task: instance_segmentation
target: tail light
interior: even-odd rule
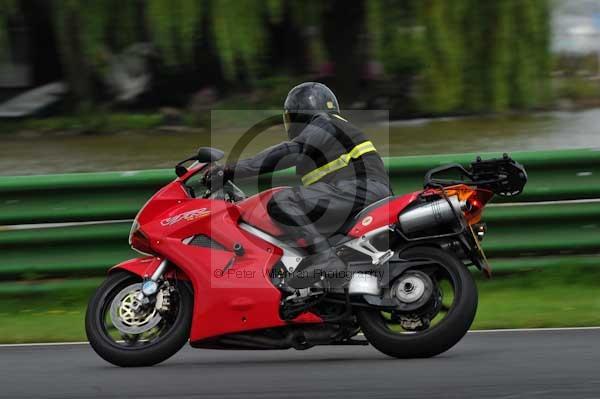
[[[129,238],[129,243],[132,249],[144,255],[153,255],[153,251],[150,244],[150,241],[140,229],[139,224],[136,219],[132,226]]]
[[[456,187],[452,187],[446,190],[446,194],[449,196],[455,195],[459,197],[460,202],[466,205],[463,209],[463,211],[466,221],[471,225],[478,223],[481,219],[481,215],[486,204],[493,197],[494,193],[491,191],[483,189],[477,189],[466,186],[458,186]]]

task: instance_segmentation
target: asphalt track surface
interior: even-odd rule
[[[455,348],[435,358],[414,360],[396,360],[388,358],[371,347],[319,347],[304,351],[222,351],[185,349],[168,361],[152,368],[124,369],[111,366],[96,356],[88,345],[0,347],[0,398],[105,398],[126,397],[149,398],[339,398],[600,398],[600,329],[581,330],[554,330],[469,333]]]

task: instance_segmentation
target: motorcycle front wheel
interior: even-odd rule
[[[367,339],[374,347],[383,353],[396,358],[423,358],[435,356],[448,350],[462,339],[472,324],[476,313],[478,301],[477,287],[470,272],[455,255],[435,247],[415,247],[402,252],[401,258],[411,260],[431,260],[431,264],[420,268],[406,271],[392,282],[389,293],[403,299],[402,309],[384,310],[373,308],[359,308],[356,312],[361,328]]]
[[[188,341],[192,317],[193,294],[185,282],[168,282],[163,285],[154,299],[148,303],[142,305],[138,295],[141,291],[142,281],[140,277],[124,271],[117,271],[109,276],[93,295],[88,304],[85,321],[86,334],[91,346],[97,354],[110,363],[123,367],[136,367],[151,366],[167,359],[176,353]]]

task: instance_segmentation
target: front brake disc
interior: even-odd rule
[[[141,293],[142,283],[136,283],[126,287],[117,294],[111,303],[110,316],[112,323],[121,333],[138,335],[148,331],[157,326],[162,319],[162,317],[154,305],[144,308],[141,303],[137,298],[138,293]]]

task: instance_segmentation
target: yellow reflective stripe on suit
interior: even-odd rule
[[[328,174],[332,173],[345,167],[349,164],[352,159],[357,159],[367,153],[376,151],[375,147],[371,141],[366,141],[356,146],[350,151],[344,154],[332,161],[320,167],[313,170],[302,177],[302,183],[307,186],[316,182]]]

